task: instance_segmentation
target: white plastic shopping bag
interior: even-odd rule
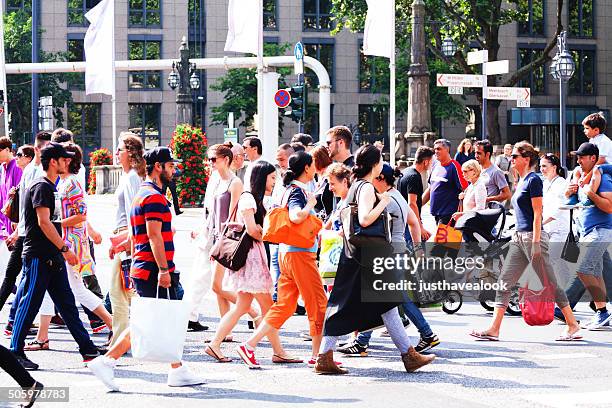
[[[338,266],[340,255],[343,249],[343,240],[341,236],[337,231],[327,230],[321,230],[321,248],[319,260],[319,271],[322,278],[335,278]]]
[[[181,361],[187,331],[190,312],[192,305],[186,301],[155,298],[136,297],[131,300],[130,316],[131,346],[133,357],[141,360],[172,363]]]

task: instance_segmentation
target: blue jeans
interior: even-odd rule
[[[428,324],[419,308],[411,301],[409,300],[404,303],[401,306],[409,320],[413,323],[420,333],[421,337],[429,337],[433,335],[433,332]],[[372,330],[365,332],[360,332],[356,340],[360,344],[365,346],[369,345],[370,340],[372,336]]]

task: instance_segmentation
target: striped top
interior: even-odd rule
[[[164,243],[166,257],[168,264],[169,272],[174,272],[175,266],[173,261],[174,251],[173,235],[171,227],[172,216],[167,200],[158,186],[151,182],[145,181],[142,184],[135,198],[130,211],[131,228],[134,245],[134,253],[132,257],[131,277],[140,279],[147,280],[152,272],[157,274],[158,268],[151,247],[149,238],[146,229],[146,222],[153,220],[161,222],[162,226],[161,230]]]

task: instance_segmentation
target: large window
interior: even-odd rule
[[[358,126],[364,140],[369,140],[368,136],[387,136],[388,132],[388,108],[382,105],[359,105],[358,110],[359,108]]]
[[[596,53],[595,49],[590,47],[588,48],[582,49],[571,49],[572,56],[576,65],[576,70],[569,82],[569,92],[573,95],[595,95],[596,77]]]
[[[329,74],[331,83],[334,84],[334,70],[335,64],[334,39],[303,39],[305,56],[306,55],[310,56],[320,61],[327,70]],[[317,88],[319,84],[316,75],[310,70],[306,70],[306,79],[309,85],[313,90]]]
[[[389,93],[390,82],[389,69],[389,62],[388,58],[364,55],[360,48],[359,79],[359,91],[369,93]]]
[[[277,21],[277,0],[264,0],[263,7],[263,24],[264,30],[278,30]]]
[[[83,38],[72,38],[69,36],[67,43],[68,61],[71,62],[85,61],[84,46],[84,42]],[[74,90],[85,90],[85,73],[69,73],[68,85],[69,89]]]
[[[530,88],[532,94],[546,94],[546,77],[545,66],[543,65],[532,71],[527,76],[527,77],[521,80],[518,85],[520,87]],[[541,56],[545,45],[537,45],[531,46],[519,44],[518,53],[518,67],[520,68],[529,64]]]
[[[522,12],[527,12],[527,20],[518,22],[518,34],[521,36],[544,36],[545,24],[544,18],[545,14],[545,0],[518,0],[518,9]]]
[[[129,27],[136,27],[161,28],[161,0],[128,0]]]
[[[568,17],[569,35],[575,37],[594,37],[595,28],[594,27],[595,23],[594,14],[594,0],[569,0],[568,5]]]
[[[128,51],[130,60],[152,60],[161,58],[161,37],[155,36],[130,35],[128,42]],[[130,89],[146,90],[147,89],[161,89],[161,71],[130,71],[128,79]]]
[[[319,30],[328,31],[332,29],[332,16],[331,12],[332,8],[332,0],[303,0],[303,30]]]
[[[160,145],[161,137],[161,104],[129,104],[129,130],[132,132],[141,136],[145,145],[145,149],[153,148]]]
[[[83,150],[83,156],[84,164],[89,164],[89,153],[101,147],[101,104],[95,103],[90,104],[75,104],[73,109],[68,109],[68,129],[73,132],[75,143],[79,145]]]
[[[68,26],[88,26],[89,24],[88,20],[85,18],[85,14],[99,3],[102,0],[68,0]]]

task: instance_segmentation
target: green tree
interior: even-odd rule
[[[29,12],[22,10],[4,14],[4,25],[5,55],[7,63],[31,63],[32,43],[32,20]],[[31,86],[32,76],[29,74],[7,75],[8,101],[11,118],[10,126],[13,132],[18,135],[31,131]],[[54,113],[57,126],[63,126],[64,117],[61,109],[67,105],[69,109],[73,106],[72,93],[61,86],[72,76],[65,73],[57,74],[39,74],[40,96],[53,96]],[[67,53],[49,53],[41,51],[40,58],[42,62],[67,61]]]
[[[217,79],[216,83],[211,86],[211,89],[220,92],[224,93],[224,101],[221,105],[212,108],[212,113],[211,124],[216,125],[220,125],[225,124],[229,113],[232,112],[243,120],[238,124],[245,127],[252,126],[253,122],[253,117],[257,110],[257,81],[255,68],[249,69],[241,68],[239,69],[232,69],[224,76]],[[290,47],[290,43],[276,44],[266,43],[264,46],[264,56],[270,56],[285,55],[287,51]],[[291,68],[280,68],[276,71],[280,74],[279,83],[279,88],[283,88],[287,87],[286,80],[286,76],[291,74]],[[279,133],[283,130],[282,112],[279,112]]]
[[[469,74],[478,74],[480,65],[472,66],[467,65],[465,49],[460,49],[450,58],[445,57],[440,50],[443,39],[448,35],[456,44],[467,45],[475,42],[480,49],[487,49],[489,61],[497,60],[500,47],[499,38],[499,31],[502,26],[515,22],[525,22],[528,18],[527,2],[523,0],[425,0],[428,20],[442,23],[426,24],[426,37],[428,41],[430,73],[434,79],[436,72],[457,72]],[[563,7],[563,0],[557,0],[556,30],[540,55],[529,64],[505,76],[488,76],[488,86],[514,86],[522,79],[551,60],[550,53],[556,44],[556,36],[562,31],[561,14]],[[334,32],[347,28],[353,31],[363,31],[367,10],[366,0],[332,0],[336,26]],[[401,65],[408,67],[410,43],[411,11],[412,0],[396,0],[396,30],[397,46],[400,51],[397,56],[398,73],[409,71],[398,69]],[[457,117],[458,111],[444,92],[433,85],[430,87],[432,98],[432,116],[439,118]],[[487,112],[487,134],[493,143],[501,143],[498,109],[501,101],[489,100]],[[402,90],[403,85],[407,87],[407,79],[398,83],[398,106],[401,110],[407,106],[407,93]],[[477,98],[481,104],[481,96],[477,94]]]

